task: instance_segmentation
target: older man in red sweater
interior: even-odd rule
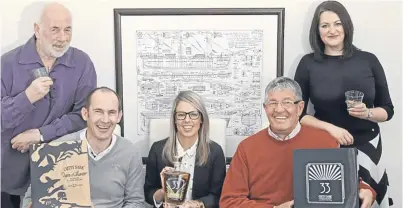
[[[233,158],[224,183],[220,201],[220,208],[232,208],[236,207],[247,208],[289,208],[293,206],[293,184],[292,161],[293,150],[298,149],[329,148],[338,148],[339,146],[335,139],[325,131],[306,126],[300,126],[299,119],[304,107],[300,86],[293,80],[285,77],[280,77],[270,82],[265,91],[265,99],[264,108],[270,123],[269,127],[247,138],[240,143]],[[362,182],[360,184],[359,196],[362,201],[362,208],[369,208],[374,201],[376,194],[372,188]]]

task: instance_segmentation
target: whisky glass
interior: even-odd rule
[[[49,75],[47,69],[44,67],[39,67],[41,68],[33,69],[31,72],[34,79],[36,79],[40,77],[48,77]]]
[[[356,90],[351,90],[346,92],[345,93],[345,97],[346,101],[345,101],[347,105],[347,109],[348,109],[352,108],[358,104],[362,103],[363,97],[364,97],[364,93]]]

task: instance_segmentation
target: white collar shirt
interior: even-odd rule
[[[270,127],[270,126],[269,124],[268,130],[268,134],[274,138],[275,139],[279,141],[285,141],[293,138],[298,134],[301,129],[301,124],[298,122],[296,126],[290,134],[288,135],[283,139],[272,131]]]
[[[192,200],[193,181],[194,171],[196,159],[197,148],[198,142],[198,138],[196,141],[189,149],[185,150],[183,148],[180,143],[178,138],[176,138],[176,144],[177,154],[182,157],[180,170],[186,172],[190,173],[190,177],[186,198],[186,200]]]
[[[94,152],[89,143],[87,137],[86,139],[86,134],[87,130],[85,130],[81,132],[80,137],[81,140],[85,140],[87,141],[88,153],[93,160],[97,161],[99,160],[109,153],[115,144],[117,139],[116,136],[117,135],[112,134],[112,140],[110,144],[106,149],[101,152],[97,154]]]

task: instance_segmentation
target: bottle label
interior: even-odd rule
[[[184,197],[186,185],[186,181],[180,177],[171,177],[166,180],[167,192],[167,197],[171,200],[180,201],[184,200]]]

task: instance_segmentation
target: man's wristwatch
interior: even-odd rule
[[[370,119],[373,115],[372,111],[369,109],[368,108],[368,113],[366,119]]]

